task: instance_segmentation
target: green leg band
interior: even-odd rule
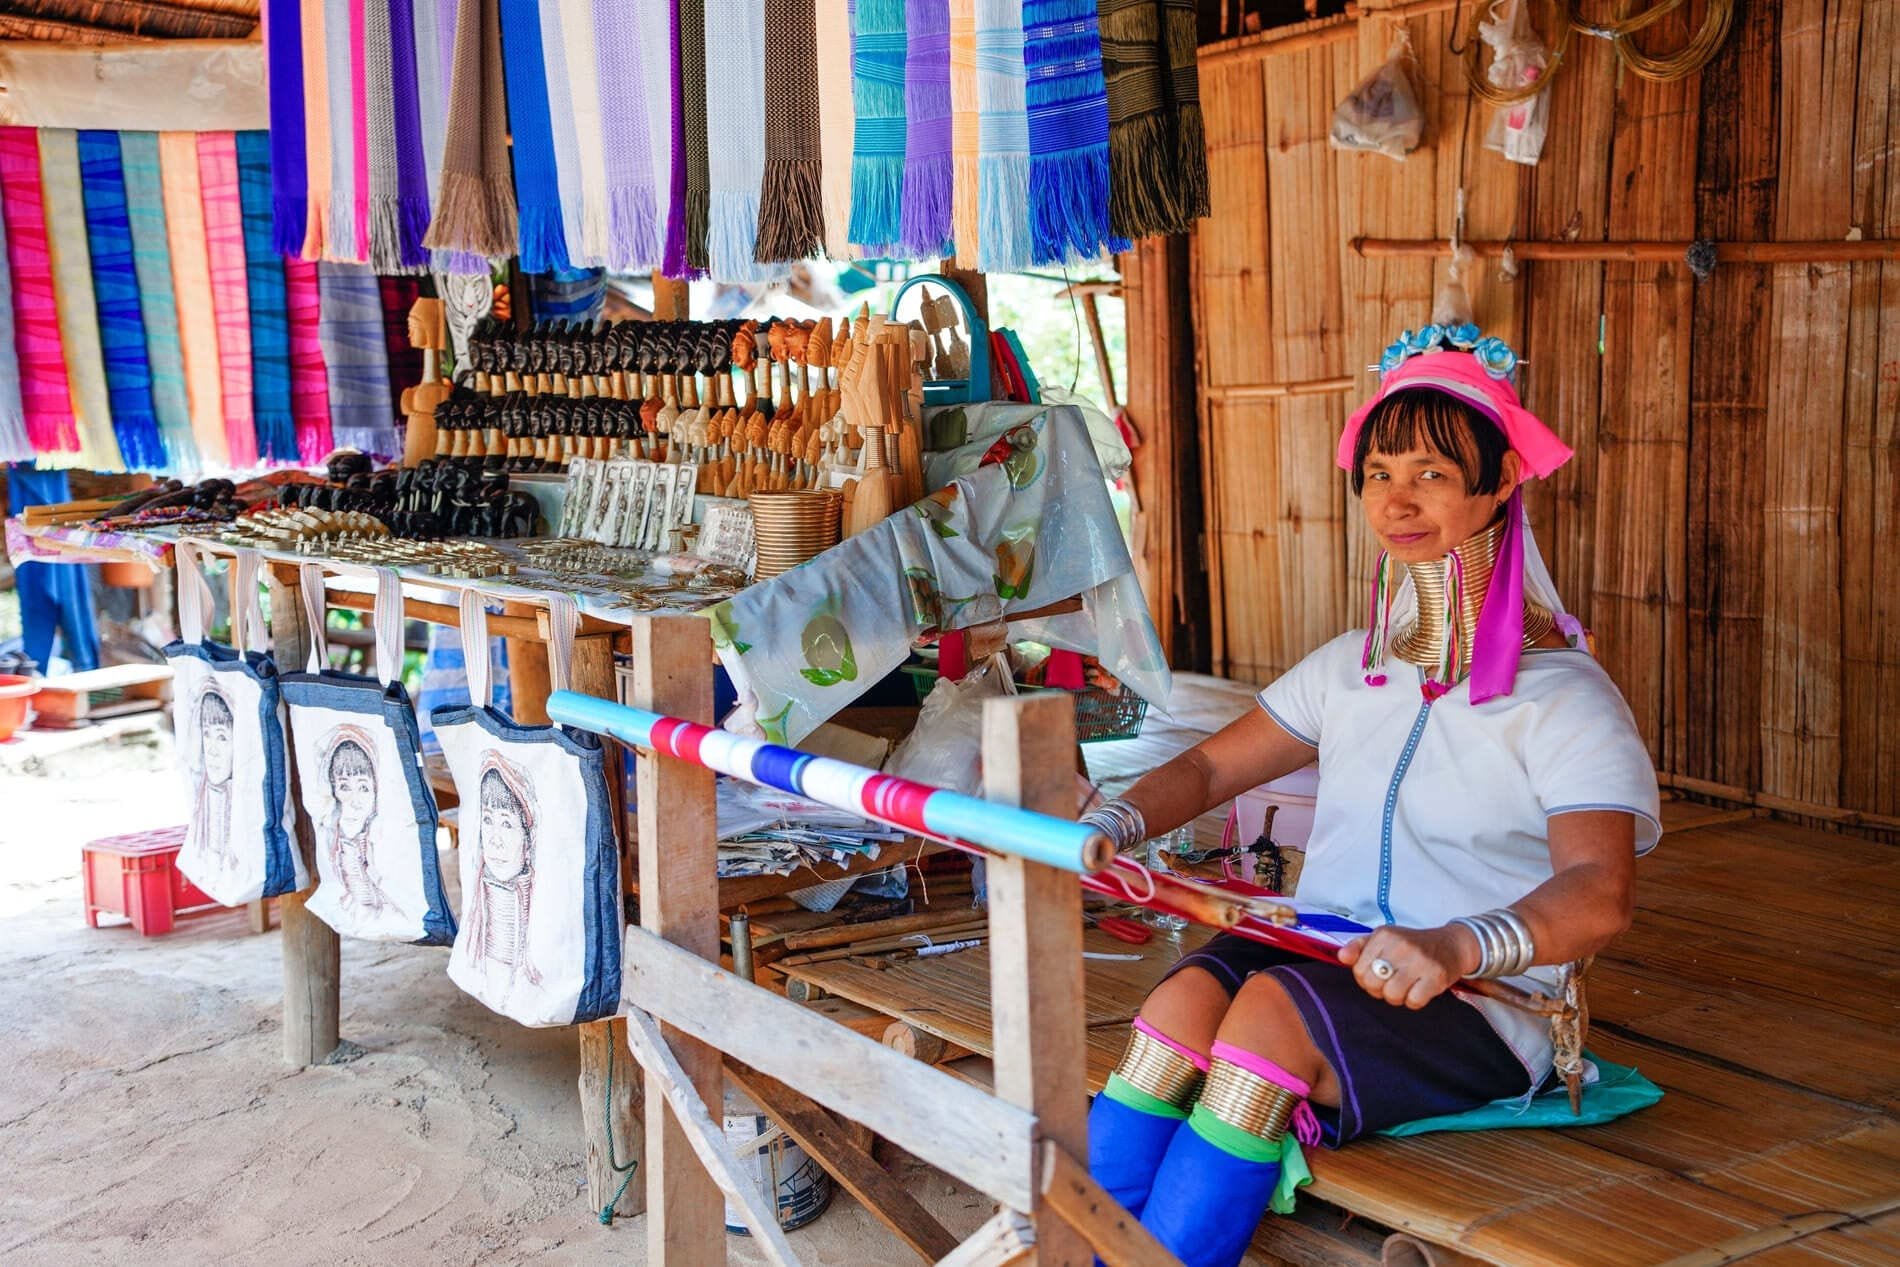
[[[1236,1157],[1255,1162],[1279,1162],[1282,1158],[1285,1138],[1269,1141],[1224,1121],[1204,1106],[1197,1104],[1189,1116],[1189,1127],[1210,1144]]]
[[[1111,1073],[1101,1093],[1116,1102],[1134,1110],[1152,1115],[1178,1120],[1186,1119],[1189,1115],[1185,1109],[1154,1096],[1134,1086],[1118,1074]]]

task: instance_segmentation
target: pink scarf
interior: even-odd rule
[[[253,403],[248,279],[234,134],[227,132],[201,132],[197,136],[202,199],[219,364],[224,425],[230,466],[249,469],[259,463]]]
[[[352,125],[354,144],[353,163],[356,260],[368,260],[370,255],[369,228],[369,207],[370,199],[365,40],[366,22],[365,0],[349,0]]]
[[[320,464],[334,448],[330,419],[326,368],[319,335],[320,301],[317,264],[309,260],[286,260],[286,289],[290,339],[292,408],[299,457],[306,466]]]
[[[44,213],[37,131],[27,127],[0,127],[0,201],[5,216],[8,261],[12,275],[16,349],[19,361],[21,395],[29,441],[35,451],[43,455],[78,452],[80,446],[63,351]]]

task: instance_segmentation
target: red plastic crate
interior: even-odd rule
[[[153,936],[170,932],[177,917],[224,908],[190,882],[175,864],[185,838],[184,825],[99,839],[84,846],[82,876],[87,924],[98,928],[100,913],[123,914],[142,935]]]

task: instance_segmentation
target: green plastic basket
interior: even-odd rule
[[[1134,738],[1140,734],[1148,706],[1145,699],[1123,684],[1114,692],[1092,686],[1080,691],[1063,691],[1073,698],[1078,742],[1087,743]],[[924,701],[940,676],[937,670],[925,665],[907,664],[901,669],[911,680],[919,703]],[[1025,693],[1062,689],[1018,683],[1018,691]]]

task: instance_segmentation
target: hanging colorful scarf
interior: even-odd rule
[[[80,446],[63,351],[47,232],[41,178],[38,132],[29,127],[0,127],[0,204],[4,207],[12,295],[15,341],[20,367],[20,392],[29,441],[36,452],[43,455],[77,453]]]
[[[272,145],[268,132],[242,131],[235,136],[247,277],[252,365],[252,400],[259,455],[266,462],[294,464],[299,457],[292,404],[288,301],[283,260],[275,252],[272,239],[273,215],[271,172]]]
[[[683,279],[689,274],[688,182],[686,141],[685,96],[683,84],[684,50],[679,6],[676,0],[658,0],[665,5],[668,27],[669,67],[669,99],[668,108],[669,144],[668,219],[663,271],[668,278]]]
[[[952,150],[954,162],[954,198],[952,224],[957,268],[972,269],[978,268],[979,184],[979,100],[977,82],[975,0],[949,0],[950,42],[950,87],[952,114]]]
[[[635,41],[643,60],[653,64],[652,72],[645,75],[642,84],[647,145],[646,163],[651,177],[658,253],[654,261],[670,277],[684,267],[684,178],[675,193],[675,155],[683,137],[677,133],[676,102],[678,98],[676,41],[677,9],[672,0],[635,0],[630,15],[636,26]],[[639,155],[629,155],[637,163]]]
[[[711,276],[720,281],[750,281],[763,274],[755,261],[766,142],[765,0],[706,0],[704,56],[706,83],[717,86],[706,99],[706,129],[711,142],[708,153],[708,253]]]
[[[594,266],[604,263],[608,250],[608,182],[593,0],[558,0],[559,26],[564,46],[564,60],[570,88],[572,118],[580,161],[582,254],[579,258]]]
[[[257,466],[259,445],[253,410],[248,281],[235,142],[230,132],[197,132],[205,236],[216,334],[228,459],[233,468],[246,469]]]
[[[154,409],[168,457],[168,471],[174,475],[196,477],[203,465],[192,428],[171,265],[159,153],[159,134],[151,132],[120,132],[118,138]]]
[[[61,336],[79,438],[81,465],[96,471],[123,471],[125,467],[113,429],[90,261],[76,135],[71,129],[41,129],[40,158],[48,243]]]
[[[1176,164],[1177,202],[1185,217],[1181,232],[1193,228],[1193,221],[1211,215],[1210,193],[1204,123],[1199,91],[1198,66],[1199,19],[1195,0],[1161,0],[1163,19],[1163,44],[1168,68],[1167,86],[1174,131],[1170,146]]]
[[[206,464],[218,467],[230,466],[231,457],[225,431],[218,342],[195,133],[166,132],[159,134],[160,169],[169,252],[191,426],[198,451]]]
[[[320,332],[334,444],[388,460],[400,455],[402,445],[393,421],[386,342],[380,292],[376,276],[365,267],[324,262],[318,269],[321,310]]]
[[[408,336],[410,314],[420,294],[420,283],[412,277],[384,277],[377,278],[389,370],[390,412],[392,418],[402,418],[401,398],[403,394],[420,383],[423,371],[422,353],[411,342]]]
[[[369,230],[371,197],[367,31],[367,0],[349,0],[350,80],[350,110],[352,130],[352,187],[356,250],[355,259],[360,262],[370,260],[370,234]]]
[[[1188,231],[1197,216],[1205,214],[1206,179],[1204,143],[1187,150],[1180,145],[1181,120],[1175,104],[1175,81],[1185,69],[1185,87],[1194,115],[1193,130],[1199,131],[1198,72],[1191,44],[1196,35],[1192,5],[1187,6],[1184,30],[1190,42],[1186,67],[1170,71],[1169,14],[1153,0],[1100,0],[1101,48],[1109,118],[1110,172],[1110,222],[1115,235],[1128,238]]]
[[[322,462],[333,449],[326,369],[320,337],[321,309],[317,263],[299,258],[285,261],[286,306],[289,338],[291,408],[295,426],[297,456],[303,465],[313,466]]]
[[[501,0],[502,50],[506,65],[505,84],[515,172],[515,190],[519,214],[521,268],[529,273],[568,267],[559,182],[544,64],[544,48],[536,0]]]
[[[649,133],[648,81],[657,76],[644,60],[658,50],[660,43],[641,41],[641,18],[624,0],[593,0],[592,12],[596,43],[596,74],[601,96],[602,149],[605,159],[606,233],[606,263],[618,272],[657,265],[663,248],[652,142]]]
[[[880,250],[900,242],[905,162],[905,0],[857,0],[854,30],[853,82],[855,119],[849,240],[870,250]]]
[[[905,77],[906,147],[901,207],[901,240],[906,252],[915,257],[940,258],[950,247],[954,194],[949,63],[949,20],[947,0],[906,0],[906,44]]]
[[[412,0],[412,10],[419,131],[427,194],[432,199],[439,188],[446,129],[449,66],[452,60],[453,0]]]
[[[395,137],[394,158],[396,171],[399,249],[397,258],[405,269],[413,271],[426,267],[429,257],[421,242],[429,223],[430,191],[422,143],[414,18],[415,0],[387,0],[391,64],[391,99]],[[426,8],[434,0],[419,0]]]
[[[543,76],[547,91],[554,167],[558,180],[558,196],[565,253],[570,265],[585,258],[580,142],[574,115],[573,86],[566,66],[566,49],[558,0],[538,5],[543,63]]]
[[[1029,205],[1030,150],[1025,98],[1022,10],[1019,0],[977,0],[977,83],[979,103],[979,268],[988,273],[1018,272],[1030,267],[1032,248]]]
[[[825,54],[816,58],[819,125],[822,153],[821,179],[826,256],[840,260],[849,256],[855,122],[849,34],[853,26],[847,0],[816,0],[814,12],[813,48],[824,48]]]
[[[518,214],[512,186],[498,0],[458,0],[442,166],[432,222],[424,244],[449,254],[451,271],[485,272],[487,259],[513,254],[518,233]],[[479,258],[479,268],[468,267]]]
[[[678,0],[680,53],[681,114],[686,158],[686,261],[690,275],[703,275],[709,267],[707,236],[710,198],[707,122],[707,91],[705,45],[705,0]]]
[[[1108,142],[1107,112],[1094,0],[1025,0],[1023,7],[1025,71],[1030,145],[1030,202],[1034,264],[1049,264],[1094,257],[1108,238]]]
[[[85,208],[85,220],[103,360],[115,436],[123,459],[134,470],[159,470],[167,464],[153,400],[118,136],[110,131],[80,131],[76,137]]]
[[[330,195],[324,221],[323,259],[346,262],[356,262],[355,209],[355,126],[352,114],[352,70],[350,40],[350,0],[323,0],[326,98],[330,145]]]
[[[303,52],[301,0],[266,0],[261,12],[266,57],[269,116],[271,200],[274,249],[287,256],[301,251],[307,229],[309,196],[305,145]]]
[[[760,188],[756,258],[763,262],[792,261],[823,253],[825,225],[819,67],[814,39],[814,0],[765,0],[765,147],[763,180]]]
[[[328,90],[328,53],[325,28],[325,0],[299,0],[303,86],[303,147],[307,188],[306,222],[298,254],[313,261],[328,251],[329,224],[332,196],[331,101]]]
[[[16,351],[10,269],[6,268],[7,246],[4,215],[0,215],[0,463],[32,461],[35,456],[26,426],[20,379],[21,366]]]

